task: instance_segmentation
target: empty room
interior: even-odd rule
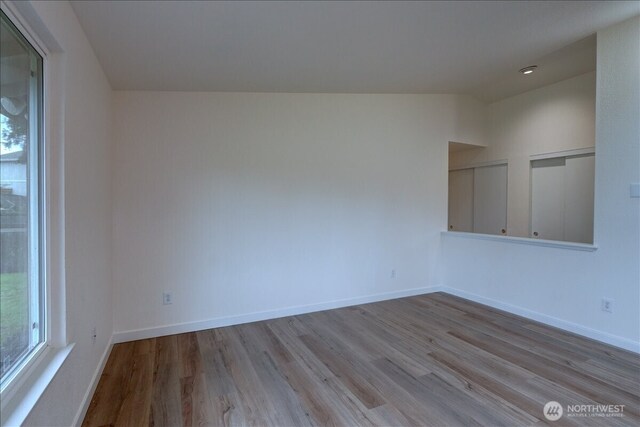
[[[1,0],[0,59],[0,421],[2,426],[530,426],[634,426],[640,424],[640,1],[17,1]]]

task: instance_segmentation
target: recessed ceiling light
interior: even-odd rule
[[[527,75],[531,74],[537,69],[537,65],[531,65],[533,66],[528,66],[523,68],[519,70],[519,72],[525,75]]]

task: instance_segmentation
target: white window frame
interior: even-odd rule
[[[32,352],[0,392],[0,424],[5,425],[22,424],[27,416],[72,350],[74,345],[67,342],[66,329],[64,254],[64,141],[63,123],[64,113],[64,56],[58,44],[35,13],[29,3],[12,2],[2,0],[0,7],[22,35],[42,57],[42,117],[40,125],[40,212],[40,276],[43,283],[43,302],[44,321],[43,342]]]
[[[28,153],[29,157],[26,168],[29,200],[27,231],[29,249],[27,265],[27,272],[30,296],[36,294],[38,299],[30,297],[28,302],[29,306],[29,325],[33,325],[29,331],[29,353],[11,369],[0,388],[0,396],[4,398],[5,392],[32,360],[37,358],[43,351],[47,344],[47,290],[43,264],[46,257],[44,245],[45,241],[44,236],[45,218],[43,182],[44,181],[43,134],[42,124],[44,120],[43,96],[44,92],[44,57],[31,43],[32,47],[43,61],[42,67],[38,71],[30,58],[29,100],[28,104],[29,112],[29,133],[30,137]],[[35,142],[31,135],[35,135]]]

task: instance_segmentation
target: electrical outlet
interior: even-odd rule
[[[168,305],[172,304],[172,293],[170,292],[164,292],[163,295],[163,305]]]
[[[601,310],[608,313],[613,313],[613,308],[614,300],[606,298],[603,298],[601,302]]]
[[[92,343],[94,344],[96,343],[97,335],[97,328],[94,326],[91,331],[91,335]]]
[[[397,278],[396,277],[396,270],[394,269],[392,269],[390,274],[390,278],[393,279]]]

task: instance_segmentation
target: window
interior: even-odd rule
[[[43,162],[42,155],[43,91],[43,59],[3,12],[1,16],[0,59],[0,110],[1,128],[0,151],[0,364],[0,389],[4,389],[32,357],[43,347],[47,337],[45,326],[45,290],[43,262]]]

